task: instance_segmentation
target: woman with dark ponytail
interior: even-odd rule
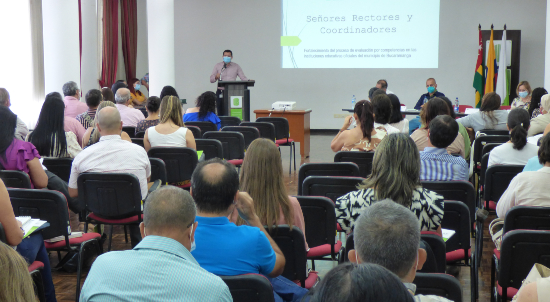
[[[383,127],[374,128],[374,121],[373,108],[370,102],[363,100],[357,102],[354,108],[354,115],[347,116],[341,129],[331,143],[331,148],[334,152],[343,151],[374,151],[383,138],[386,137],[387,133]],[[357,127],[347,130],[352,125],[352,118],[357,122]]]
[[[495,148],[490,152],[488,166],[497,165],[525,165],[530,158],[537,155],[538,150],[538,146],[533,144],[527,143],[527,136],[530,125],[530,116],[527,110],[521,108],[517,108],[510,111],[507,121],[507,127],[510,132],[510,141]]]

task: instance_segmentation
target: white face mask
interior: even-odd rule
[[[191,247],[190,252],[192,252],[196,249],[196,245],[194,239],[191,244]],[[193,232],[193,226],[194,226],[192,223],[191,227],[190,236],[190,241],[191,239],[191,235]]]

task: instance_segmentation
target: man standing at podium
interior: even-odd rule
[[[225,50],[223,53],[223,61],[218,63],[215,65],[210,78],[211,83],[215,83],[217,81],[236,81],[237,75],[241,81],[248,81],[248,78],[244,74],[240,66],[232,61],[232,50]],[[217,97],[216,101],[217,105],[217,115],[220,116],[228,115],[223,105],[223,87],[219,87],[216,92]]]

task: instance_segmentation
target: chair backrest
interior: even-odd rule
[[[260,138],[260,134],[258,129],[254,127],[244,126],[227,126],[220,129],[224,132],[230,131],[242,133],[245,141],[245,151],[249,146],[255,139]]]
[[[205,160],[208,160],[214,158],[218,158],[222,159],[224,158],[223,149],[222,143],[218,140],[214,139],[195,139],[196,145],[196,147],[198,151],[202,151],[205,156]]]
[[[462,288],[460,283],[457,278],[453,276],[445,274],[423,273],[417,273],[413,282],[416,286],[416,294],[429,295],[434,295],[446,298],[452,301],[457,302],[462,302]]]
[[[475,221],[476,203],[475,193],[475,189],[471,183],[466,181],[422,181],[422,186],[426,189],[433,191],[443,196],[445,200],[451,200],[460,201],[467,205],[470,212],[470,220],[472,223]]]
[[[360,170],[360,177],[366,177],[371,174],[372,170],[372,166],[374,154],[374,152],[368,152],[346,151],[340,151],[335,154],[334,158],[334,162],[352,162],[358,165]]]
[[[309,176],[304,181],[302,185],[302,195],[307,196],[322,196],[330,198],[334,202],[338,198],[352,191],[357,190],[357,186],[365,179],[358,177],[341,177],[319,176]]]
[[[201,129],[201,133],[204,135],[205,132],[210,131],[218,131],[218,130],[217,126],[213,123],[208,121],[194,121],[190,122],[186,122],[184,123],[186,127],[189,126],[195,126]]]
[[[289,138],[289,124],[287,119],[283,117],[261,117],[256,119],[256,122],[266,122],[271,123],[274,125],[276,133],[276,138],[277,140],[282,139]]]
[[[272,230],[268,231],[271,237],[276,243],[285,257],[286,263],[282,276],[290,280],[300,280],[304,284],[306,277],[306,263],[307,259],[306,257],[305,242],[303,233],[294,225],[291,230],[288,225],[280,225],[276,228],[272,228]]]
[[[300,196],[296,196],[300,204],[304,219],[306,236],[309,248],[327,244],[335,245],[336,223],[335,207],[334,204],[329,198],[323,197]],[[339,251],[331,251],[336,253]]]
[[[257,128],[260,134],[260,137],[274,141],[276,140],[276,136],[275,127],[273,123],[263,122],[242,122],[241,121],[240,126],[244,126],[253,127]]]
[[[31,183],[28,174],[22,171],[8,170],[0,170],[0,178],[4,183],[6,187],[10,188],[21,188],[30,189],[31,187]]]
[[[141,213],[141,203],[142,199],[140,182],[134,174],[124,173],[83,173],[79,175],[77,182],[79,199],[84,203],[86,211],[91,212],[100,217],[108,219],[117,219],[130,217]]]
[[[234,302],[254,302],[259,301],[274,302],[274,296],[272,286],[268,279],[264,276],[259,274],[244,274],[246,275],[226,276],[221,276],[221,278],[227,285],[232,296]]]
[[[483,155],[483,156],[480,163],[480,170],[479,185],[484,185],[484,181],[486,172],[488,168],[488,162],[490,154],[491,153],[487,153]]]
[[[502,130],[488,129],[484,129],[479,131],[482,133],[485,133],[487,135],[502,135],[509,136],[509,131],[507,130]]]
[[[123,126],[122,131],[126,132],[129,136],[130,138],[134,138],[136,137],[135,133],[136,127],[127,126]]]
[[[441,223],[441,227],[447,229],[454,230],[456,233],[445,242],[447,252],[449,252],[461,249],[465,250],[465,256],[467,257],[467,252],[471,245],[470,240],[470,232],[471,228],[470,217],[470,213],[468,207],[463,202],[457,201],[445,201],[444,206],[444,218]]]
[[[523,171],[524,166],[518,165],[495,165],[488,168],[485,174],[484,181],[484,191],[483,198],[487,201],[493,201],[497,202],[508,187],[511,181],[515,176]]]
[[[158,179],[161,180],[162,184],[165,185],[167,184],[167,173],[166,166],[163,160],[159,158],[154,158],[150,157],[149,160],[150,160],[151,168],[151,181],[154,181]]]
[[[550,207],[521,206],[513,206],[506,214],[503,232],[505,233],[512,230],[522,229],[527,230],[550,230]]]
[[[223,157],[225,160],[240,159],[244,159],[245,142],[244,137],[240,132],[226,131],[210,131],[203,134],[203,138],[208,139],[214,139],[220,141],[223,147]]]
[[[498,267],[498,284],[503,287],[511,287],[518,288],[522,285],[522,281],[526,278],[535,263],[541,264],[550,268],[550,232],[546,231],[520,230],[514,230],[506,233],[503,237],[501,248],[501,255]]]
[[[193,149],[185,147],[153,147],[148,152],[149,157],[159,158],[163,160],[166,166],[167,179],[168,183],[179,186],[182,186],[190,184],[192,174],[198,163],[198,157],[196,151]]]
[[[488,143],[504,143],[508,141],[510,136],[506,135],[482,135],[477,137],[474,141],[473,145],[474,149],[474,155],[473,153],[474,159],[474,164],[477,165],[480,161],[483,148],[483,146],[487,144]]]
[[[221,122],[221,128],[228,126],[239,126],[240,122],[241,124],[241,119],[237,117],[231,116],[219,116],[219,118]]]
[[[69,181],[71,170],[73,159],[71,158],[44,158],[43,165],[51,172],[59,177],[63,180],[68,183]]]
[[[187,129],[191,131],[195,139],[199,139],[202,138],[202,132],[200,128],[196,126],[186,125]]]
[[[131,138],[132,143],[136,144],[142,147],[144,147],[144,139],[142,138]]]
[[[494,148],[499,146],[503,144],[504,143],[487,143],[487,144],[483,146],[481,154],[481,158],[482,157],[486,154],[491,152]]]
[[[298,195],[302,195],[302,184],[305,178],[309,176],[345,176],[358,177],[360,176],[359,167],[355,163],[347,162],[336,162],[332,163],[306,163],[300,166],[299,170],[298,183]]]
[[[140,131],[142,132],[137,132],[134,137],[135,138],[144,138],[145,132],[146,131]]]
[[[7,240],[4,228],[3,227],[1,222],[0,225],[0,242],[5,243],[3,244],[7,244]]]
[[[69,219],[67,202],[65,196],[58,191],[48,190],[18,189],[8,189],[8,192],[15,216],[26,216],[47,221],[50,225],[42,230],[42,234],[45,239],[61,236],[68,236],[70,231]]]
[[[440,236],[435,234],[431,234],[431,232],[421,232],[421,239],[427,244],[428,244],[432,251],[434,256],[435,262],[437,266],[437,273],[445,273],[446,265],[446,249],[444,239]],[[421,272],[428,272],[424,268]]]

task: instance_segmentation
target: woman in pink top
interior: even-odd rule
[[[299,228],[305,236],[305,227],[303,215],[299,202],[295,197],[288,196],[284,183],[283,176],[283,169],[279,151],[274,142],[267,139],[260,138],[253,141],[247,150],[242,166],[240,178],[240,190],[249,194],[253,199],[255,203],[254,207],[256,212],[262,223],[270,229],[277,225],[287,224],[292,227],[293,225]],[[230,220],[240,225],[246,223],[238,215],[237,210],[231,215]],[[306,250],[309,250],[306,240]]]

